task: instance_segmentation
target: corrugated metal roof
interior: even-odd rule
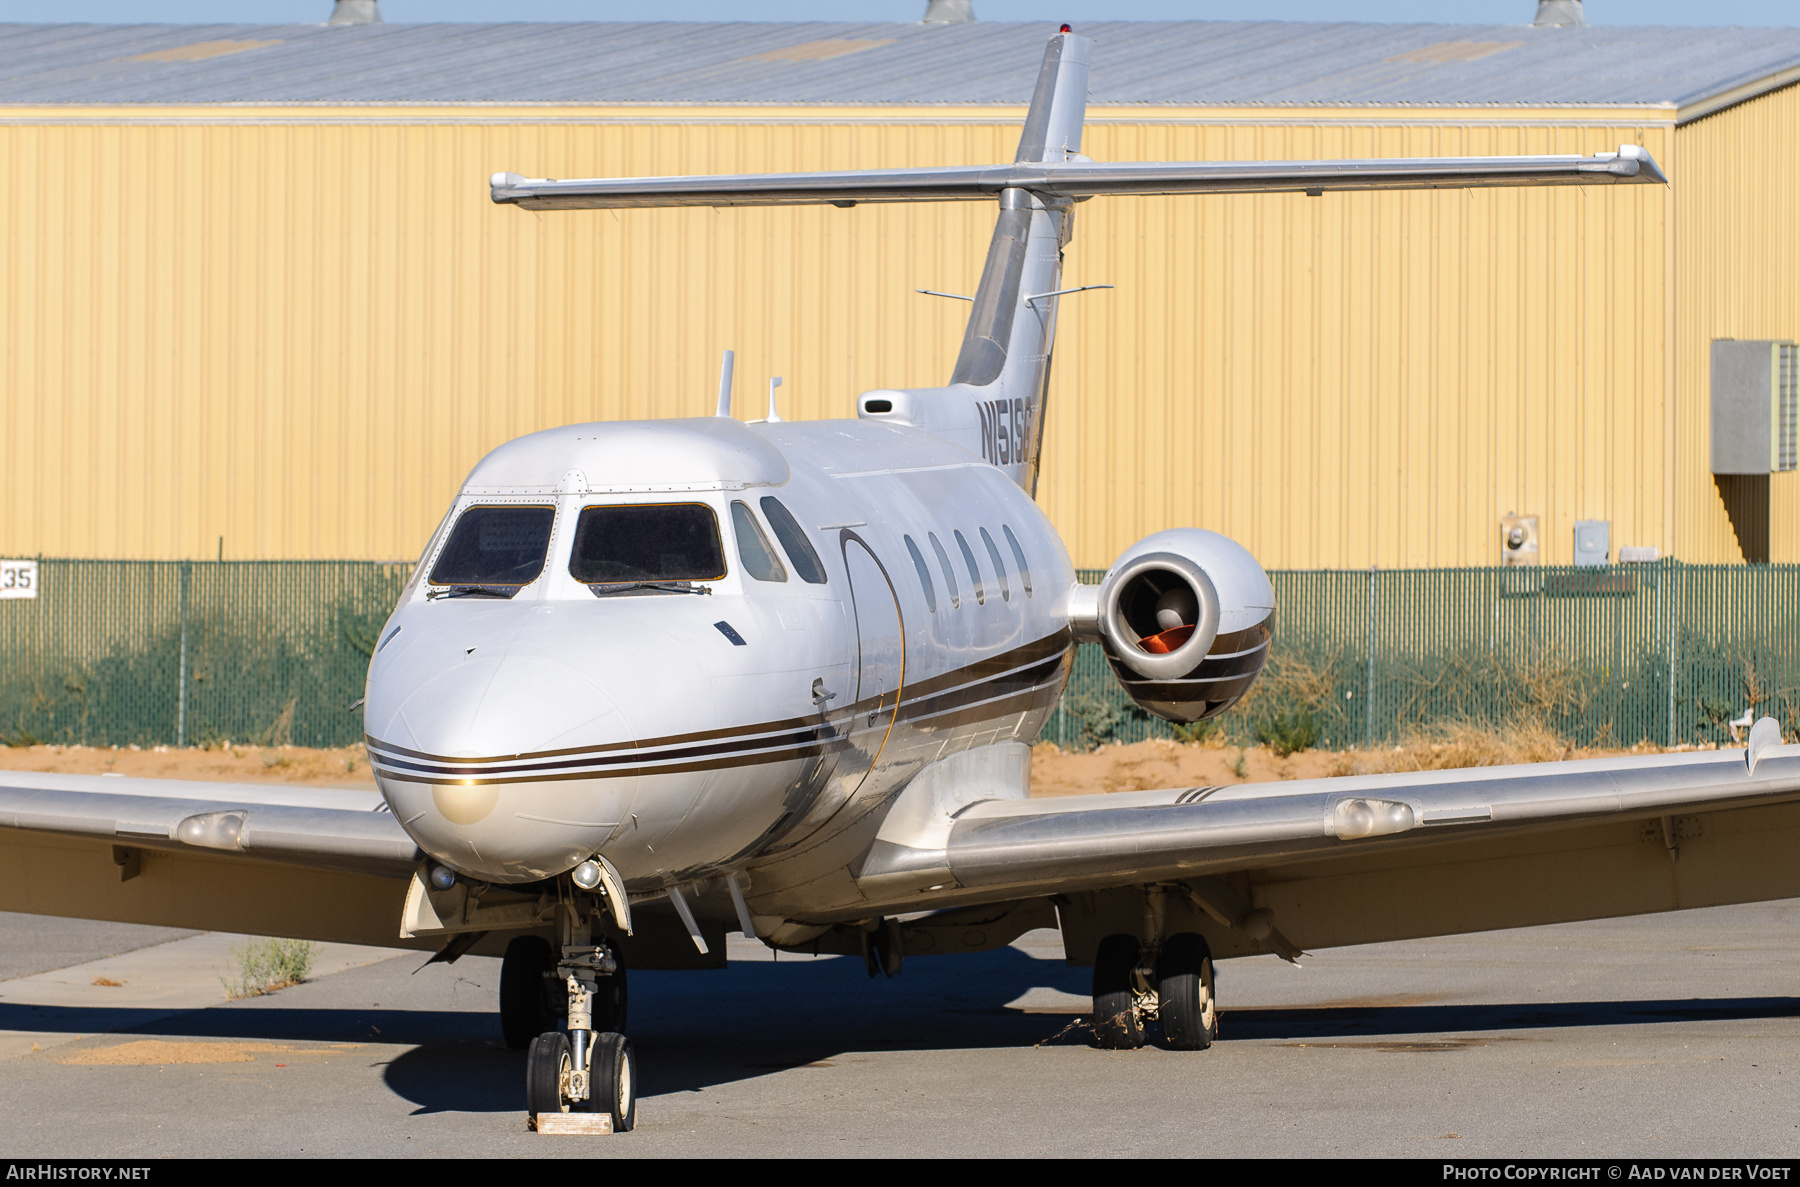
[[[0,104],[339,103],[695,103],[816,104],[1026,103],[1049,24],[697,23],[654,22],[379,25],[0,25]],[[1091,99],[1095,105],[1172,104],[1655,104],[1694,105],[1800,66],[1800,28],[1533,27],[1408,24],[1186,21],[1094,23],[1077,30],[1096,40]]]

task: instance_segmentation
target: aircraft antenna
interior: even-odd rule
[[[718,404],[716,413],[717,417],[731,417],[731,399],[735,351],[727,349],[723,354],[720,376]]]
[[[772,377],[769,382],[767,423],[780,423],[783,419],[777,414],[776,401],[776,389],[781,386],[783,381],[781,377]]]

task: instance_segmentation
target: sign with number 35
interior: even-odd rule
[[[34,560],[0,560],[0,599],[11,598],[37,598],[39,585],[38,562]]]

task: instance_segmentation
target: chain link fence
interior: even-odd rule
[[[1789,737],[1800,732],[1800,565],[1696,566],[1664,562],[1603,568],[1559,567],[1272,572],[1278,617],[1269,667],[1248,698],[1206,727],[1239,745],[1265,741],[1283,748],[1366,746],[1398,742],[1440,723],[1544,727],[1577,746],[1729,742],[1732,723],[1747,714],[1776,717]],[[1144,714],[1122,698],[1098,647],[1086,644],[1045,738],[1078,750],[1103,742],[1194,735]],[[1099,582],[1101,571],[1082,571],[1083,582]]]
[[[1278,625],[1270,665],[1249,697],[1216,723],[1202,725],[1241,745],[1261,741],[1338,748],[1394,742],[1444,721],[1544,726],[1578,746],[1724,741],[1745,712],[1776,717],[1792,737],[1800,724],[1800,566],[1693,566],[1667,562],[1619,567],[1274,572]],[[0,742],[151,746],[222,742],[339,746],[360,740],[363,720],[355,708],[377,632],[406,580],[409,565],[365,562],[162,562],[47,560],[40,563],[38,598],[0,600]],[[1141,712],[1123,695],[1097,646],[1084,645],[1045,738],[1076,750],[1105,742],[1195,736]]]
[[[154,562],[47,559],[40,563],[37,598],[0,600],[0,740],[9,744],[196,745],[232,740],[266,745],[339,746],[361,740],[362,714],[351,707],[360,697],[376,633],[397,600],[411,566],[362,562]]]

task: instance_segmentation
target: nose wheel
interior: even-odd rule
[[[579,1068],[569,1035],[559,1030],[540,1034],[530,1045],[527,1062],[527,1108],[534,1120],[541,1114],[578,1112],[611,1114],[613,1132],[629,1132],[635,1125],[636,1082],[635,1055],[628,1037],[615,1032],[592,1033],[583,1045],[587,1049],[586,1068]]]
[[[629,1039],[619,1032],[625,1021],[626,998],[624,969],[605,943],[564,943],[560,957],[552,962],[549,943],[537,937],[520,937],[509,944],[502,970],[502,1027],[511,1046],[518,1032],[528,1026],[564,1023],[564,1029],[543,1029],[527,1042],[526,1105],[534,1123],[542,1113],[610,1113],[612,1132],[628,1132],[635,1125],[636,1063]],[[562,1004],[567,1018],[559,1018],[550,1011]]]

